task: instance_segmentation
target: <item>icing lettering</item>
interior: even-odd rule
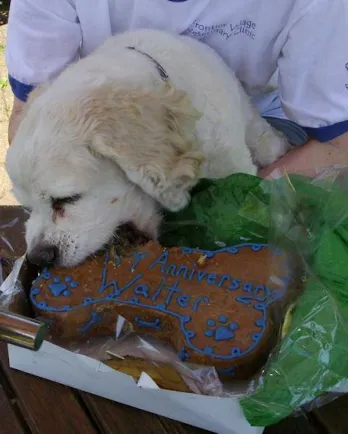
[[[162,278],[154,294],[151,298],[151,301],[156,301],[162,291],[163,288],[164,290],[166,279],[164,278]]]
[[[214,273],[209,273],[207,277],[207,281],[210,285],[214,285],[216,282],[217,275]]]
[[[180,275],[183,279],[188,280],[187,277],[188,270],[186,266],[182,265],[180,265],[176,274],[176,277],[180,277]]]
[[[160,270],[163,273],[165,273],[165,267],[167,263],[168,259],[168,250],[165,250],[158,259],[157,259],[149,266],[149,270],[150,270],[154,269],[156,265],[161,265]]]
[[[204,296],[200,296],[199,298],[198,296],[192,308],[192,309],[195,313],[198,309],[199,305],[201,302],[205,302],[205,303],[209,304],[209,298]]]
[[[207,274],[206,272],[202,272],[199,270],[197,270],[197,278],[198,282],[200,282],[205,278]]]
[[[141,260],[145,258],[147,255],[147,253],[141,252],[142,253],[136,252],[135,256],[134,261],[131,267],[131,271],[134,271],[139,264]]]
[[[179,282],[178,280],[170,287],[165,288],[170,292],[166,298],[165,303],[167,306],[171,303],[173,295],[176,293],[179,294],[183,293],[182,292],[178,287]]]
[[[189,306],[190,301],[190,297],[188,296],[181,296],[177,298],[177,304],[181,307],[185,308]]]
[[[218,288],[222,288],[224,284],[225,281],[232,281],[231,277],[227,275],[223,275],[221,278],[221,279],[218,285]]]
[[[169,275],[176,276],[176,264],[170,264],[166,270],[166,274]]]

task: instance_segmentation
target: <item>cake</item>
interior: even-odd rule
[[[242,377],[248,377],[264,363],[274,342],[276,335],[270,307],[274,301],[282,297],[291,279],[288,258],[282,251],[273,252],[266,244],[243,244],[214,251],[205,251],[189,248],[173,248],[165,249],[155,242],[150,242],[122,256],[113,249],[96,258],[91,258],[82,265],[69,269],[45,269],[35,281],[30,291],[30,298],[37,316],[51,322],[52,329],[59,338],[72,339],[106,335],[115,336],[118,314],[128,320],[139,335],[151,335],[172,345],[182,361],[200,365],[214,366],[221,375],[234,375],[237,367]]]

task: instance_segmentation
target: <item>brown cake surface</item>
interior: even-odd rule
[[[267,356],[273,341],[272,335],[274,331],[269,308],[275,300],[281,298],[290,280],[288,258],[282,252],[272,253],[266,244],[245,244],[222,249],[215,252],[197,250],[189,248],[176,248],[164,249],[157,243],[151,242],[122,257],[112,250],[73,269],[62,269],[44,270],[31,289],[30,297],[37,315],[52,321],[54,331],[60,338],[76,338],[115,334],[118,314],[133,324],[135,331],[141,335],[150,334],[171,344],[176,350],[183,361],[216,367],[221,374],[233,374],[236,367],[241,367],[246,376],[259,367]]]

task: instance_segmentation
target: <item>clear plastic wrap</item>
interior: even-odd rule
[[[214,368],[190,365],[181,361],[173,350],[159,341],[138,336],[131,332],[131,325],[125,321],[112,336],[89,339],[85,342],[59,342],[64,348],[93,357],[121,371],[130,373],[116,361],[125,361],[138,369],[134,377],[139,377],[139,360],[146,360],[148,368],[140,363],[141,371],[150,373],[152,367],[168,365],[175,370],[191,392],[224,397],[235,396],[239,397],[245,416],[253,426],[268,426],[298,411],[309,410],[326,403],[348,390],[348,266],[348,169],[340,167],[335,167],[320,173],[314,180],[304,176],[282,174],[279,178],[262,181],[255,177],[244,175],[234,175],[225,180],[203,182],[194,192],[191,206],[179,213],[166,215],[160,240],[164,246],[186,246],[209,250],[213,250],[242,243],[267,243],[277,250],[284,250],[292,260],[298,278],[295,284],[277,300],[272,300],[272,320],[276,325],[274,346],[262,368],[247,381],[235,381],[221,382]],[[268,271],[270,280],[274,277],[271,266]],[[12,273],[11,282],[17,281],[16,275]]]
[[[284,336],[265,368],[264,374],[255,393],[241,400],[242,407],[249,422],[253,425],[270,425],[293,413],[318,407],[337,397],[337,393],[347,392],[348,364],[348,189],[348,172],[346,167],[334,167],[321,172],[312,181],[302,176],[283,176],[267,184],[266,188],[270,190],[270,237],[276,244],[301,257],[304,273],[304,290],[289,314]]]
[[[24,270],[22,266],[24,261],[24,257],[26,246],[24,237],[25,223],[29,215],[25,208],[18,206],[0,206],[0,310],[11,310],[13,305],[13,310],[19,310],[23,308],[24,295],[22,282],[19,276],[24,277]]]

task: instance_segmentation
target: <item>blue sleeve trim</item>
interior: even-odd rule
[[[9,82],[12,89],[13,94],[20,100],[24,102],[26,102],[27,99],[29,94],[34,88],[34,86],[25,84],[17,80],[10,75],[9,76]]]
[[[321,142],[326,142],[336,138],[348,131],[348,120],[328,126],[317,128],[304,128],[307,133],[310,137],[315,139]]]

